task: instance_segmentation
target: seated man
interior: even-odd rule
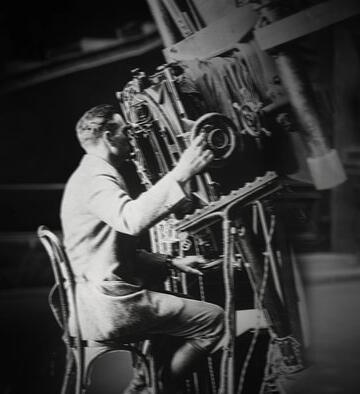
[[[126,134],[126,126],[120,114],[110,105],[99,105],[86,112],[76,126],[77,136],[82,147],[86,153],[67,183],[63,197],[61,209],[61,218],[64,236],[64,242],[76,279],[76,290],[82,334],[85,339],[100,340],[119,340],[123,337],[162,334],[183,338],[183,343],[175,352],[169,364],[168,376],[174,381],[181,379],[206,355],[218,349],[223,335],[223,309],[216,305],[149,290],[145,287],[148,274],[155,271],[158,277],[165,279],[170,265],[186,273],[201,274],[198,268],[204,260],[198,256],[170,259],[166,255],[150,253],[137,249],[138,236],[172,211],[186,198],[183,188],[191,177],[203,169],[213,158],[212,153],[205,148],[202,135],[195,139],[183,154],[175,168],[151,188],[135,199],[130,198],[121,173],[124,161],[129,157],[130,147]]]

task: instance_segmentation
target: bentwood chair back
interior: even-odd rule
[[[58,236],[45,226],[38,227],[38,236],[46,250],[50,260],[55,282],[49,294],[49,304],[56,320],[62,329],[63,333],[63,339],[65,343],[67,351],[66,358],[66,365],[61,394],[68,394],[71,390],[71,378],[74,367],[76,371],[75,394],[84,394],[89,386],[91,373],[94,367],[95,361],[106,353],[117,351],[128,351],[145,365],[146,378],[149,390],[153,394],[157,394],[157,384],[155,374],[154,362],[149,350],[149,340],[145,341],[142,350],[131,341],[121,342],[107,342],[92,340],[86,340],[82,338],[76,299],[75,286],[76,288],[75,278],[63,245]],[[69,326],[69,315],[71,309],[75,324],[74,331],[70,335]]]

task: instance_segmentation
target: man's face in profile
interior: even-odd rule
[[[111,138],[113,146],[115,152],[114,153],[119,163],[124,161],[130,157],[131,150],[131,146],[127,135],[127,131],[129,127],[124,121],[120,114],[117,113],[113,115],[112,123],[109,123],[113,126],[112,131],[112,136]]]

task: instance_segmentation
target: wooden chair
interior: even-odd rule
[[[133,357],[139,361],[144,363],[147,383],[149,391],[153,394],[157,394],[157,386],[154,363],[149,350],[151,346],[150,341],[147,339],[142,342],[141,351],[139,345],[136,345],[134,341],[115,342],[88,340],[82,338],[78,315],[78,308],[75,295],[75,282],[73,273],[63,245],[57,235],[44,226],[40,226],[37,232],[40,240],[45,248],[50,259],[55,280],[55,284],[52,288],[49,295],[49,303],[56,320],[63,331],[63,339],[65,343],[67,351],[66,358],[66,365],[61,394],[68,394],[69,390],[71,374],[75,366],[76,373],[75,394],[85,394],[90,384],[90,380],[93,369],[97,360],[106,353],[120,351],[127,351],[131,352]],[[69,310],[73,311],[75,324],[75,332],[70,336],[68,322],[69,314]]]

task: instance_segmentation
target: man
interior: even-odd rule
[[[165,255],[150,253],[137,249],[138,236],[172,211],[186,198],[184,188],[191,177],[203,169],[213,158],[212,153],[205,148],[202,136],[195,139],[183,154],[175,168],[162,178],[158,183],[135,199],[130,198],[121,173],[123,164],[129,156],[130,147],[126,134],[126,123],[111,105],[101,105],[91,109],[84,114],[76,126],[77,136],[82,147],[86,153],[66,185],[61,208],[61,216],[65,245],[77,282],[76,292],[82,334],[85,339],[100,340],[119,340],[123,337],[162,334],[183,338],[184,342],[175,352],[168,367],[168,374],[172,381],[180,380],[203,357],[219,348],[223,332],[223,310],[217,305],[153,291],[146,288],[148,279],[151,275],[164,280],[171,266],[187,273],[202,274],[198,269],[204,259],[198,256],[170,259]]]

